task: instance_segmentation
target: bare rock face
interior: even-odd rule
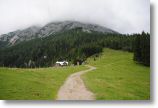
[[[43,27],[41,27],[33,26],[23,30],[19,30],[5,34],[0,36],[0,41],[7,41],[10,45],[14,45],[15,44],[23,41],[27,41],[35,38],[41,38],[46,37],[52,34],[59,33],[57,32],[62,32],[68,30],[75,29],[73,28],[81,27],[84,33],[85,32],[91,33],[91,31],[93,31],[105,33],[119,33],[108,28],[93,24],[87,24],[79,22],[73,21],[65,21],[63,22],[53,22],[48,24]]]
[[[28,28],[27,29],[14,31],[15,32],[11,32],[7,34],[5,34],[0,36],[0,41],[7,41],[10,43],[8,44],[14,45],[12,44],[18,43],[22,41],[25,41],[33,39],[36,37],[36,33],[38,33],[40,29],[40,27],[33,26]]]
[[[117,33],[117,32],[112,30],[105,27],[100,26],[98,25],[90,24],[86,24],[79,22],[70,21],[66,21],[64,22],[60,22],[50,23],[45,26],[41,29],[39,33],[39,37],[43,37],[47,36],[51,34],[53,34],[57,32],[60,32],[73,29],[79,27],[80,27],[85,31],[89,31],[87,32],[94,31],[105,33]]]

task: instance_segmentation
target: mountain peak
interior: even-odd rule
[[[86,32],[93,31],[104,33],[110,33],[117,34],[119,33],[115,31],[105,27],[97,25],[98,24],[81,23],[83,22],[73,21],[63,21],[59,22],[53,22],[49,23],[42,27],[34,26],[29,27],[23,30],[19,30],[5,34],[0,36],[0,41],[7,41],[11,44],[13,45],[13,44],[23,41],[25,41],[33,39],[37,37],[46,37],[52,34],[69,30],[80,27]]]

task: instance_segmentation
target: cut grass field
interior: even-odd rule
[[[132,53],[114,50],[109,49],[105,49],[101,56],[95,59],[94,61],[94,57],[92,57],[87,60],[88,64],[89,64],[96,67],[97,69],[91,72],[84,74],[82,77],[88,89],[94,93],[95,95],[97,100],[149,100],[150,98],[150,68],[148,67],[143,66],[134,62],[133,59],[133,55]]]
[[[9,68],[0,68],[0,99],[3,100],[45,100],[51,100],[56,99],[57,93],[60,87],[64,82],[69,75],[73,73],[78,71],[87,69],[87,67],[83,66],[69,66],[71,67],[55,68],[47,68],[31,69],[27,69]]]

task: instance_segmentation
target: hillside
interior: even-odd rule
[[[39,38],[24,42],[22,42],[11,47],[5,48],[6,49],[1,49],[0,54],[0,66],[19,67],[45,67],[54,65],[54,63],[58,60],[67,60],[71,63],[76,64],[77,59],[78,60],[82,62],[86,60],[86,58],[94,54],[102,52],[103,47],[108,47],[132,51],[132,47],[133,37],[119,34],[106,34],[98,32],[91,32],[91,33],[83,31],[83,28],[76,28],[71,30],[70,30],[50,35],[50,36],[43,38]],[[118,42],[124,44],[122,44],[118,46]],[[45,56],[46,58],[43,57]]]
[[[54,66],[56,61],[66,60],[72,64],[76,65],[78,60],[81,64],[89,57],[94,54],[101,53],[104,47],[118,50],[122,50],[132,52],[134,52],[134,60],[148,66],[150,65],[150,34],[143,32],[140,34],[131,34],[133,35],[125,34],[120,34],[117,32],[108,28],[104,27],[94,24],[88,24],[79,22],[71,21],[65,21],[63,22],[52,22],[42,27],[34,26],[28,28],[23,30],[19,30],[5,34],[0,36],[0,66],[11,67],[45,67]]]
[[[11,67],[45,67],[54,66],[55,62],[58,60],[66,60],[70,62],[70,64],[77,64],[77,60],[81,63],[85,61],[86,59],[94,54],[96,54],[102,52],[103,48],[107,47],[112,49],[128,51],[132,52],[134,51],[135,60],[141,63],[149,66],[150,64],[150,35],[145,33],[139,34],[130,35],[114,34],[107,34],[93,31],[89,32],[82,30],[84,29],[80,27],[78,28],[77,28],[53,34],[44,38],[39,38],[33,39],[29,41],[24,41],[10,47],[2,48],[0,48],[0,66]],[[6,44],[5,42],[4,45]]]
[[[113,49],[104,49],[104,51],[99,57],[93,56],[89,58],[88,58],[87,62],[91,65],[96,67],[97,69],[83,75],[82,77],[88,89],[93,92],[96,96],[97,101],[98,100],[149,100],[150,98],[150,68],[139,64],[133,61],[133,54],[128,52],[112,50]]]

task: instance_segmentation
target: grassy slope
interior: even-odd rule
[[[13,69],[5,68],[0,68],[0,99],[6,100],[9,99],[27,99],[31,100],[35,99],[39,100],[40,99],[44,100],[51,99],[55,99],[59,88],[63,83],[64,81],[71,73],[86,69],[86,67],[82,66],[79,66],[77,67],[56,68],[49,68],[31,69],[21,69],[11,68]]]
[[[137,64],[132,60],[133,58],[133,54],[128,52],[118,51],[109,49],[105,49],[103,55],[100,57],[96,59],[96,61],[95,62],[93,58],[88,59],[88,63],[92,65],[97,67],[97,69],[82,76],[84,80],[84,81],[89,89],[96,94],[96,99],[99,100],[145,100],[150,99],[150,68]]]

